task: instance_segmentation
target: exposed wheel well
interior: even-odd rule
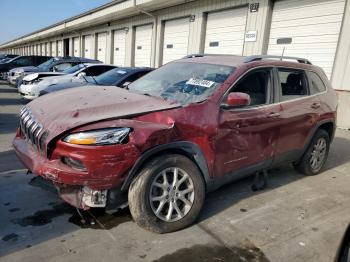
[[[325,130],[328,134],[330,139],[332,140],[334,136],[334,123],[330,122],[326,122],[328,123],[325,123],[319,126],[319,129],[321,129]]]
[[[177,154],[182,155],[188,158],[197,166],[199,171],[203,178],[206,188],[208,185],[208,175],[209,174],[205,175],[205,170],[203,170],[203,163],[199,163],[202,161],[198,161],[193,153],[186,151],[186,150],[179,147],[173,147],[169,148],[166,148],[159,151],[153,153],[141,161],[143,162],[136,166],[138,167],[134,169],[133,168],[131,176],[127,178],[127,179],[122,187],[122,191],[124,190],[128,190],[129,187],[131,183],[137,176],[140,170],[144,167],[146,163],[152,161],[152,159],[163,156],[169,154]]]

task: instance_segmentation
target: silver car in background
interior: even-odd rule
[[[88,63],[79,64],[64,71],[58,75],[54,76],[50,76],[50,72],[44,72],[31,74],[24,77],[21,85],[19,86],[18,91],[22,97],[27,100],[32,100],[38,97],[41,90],[43,90],[48,87],[59,83],[80,82],[88,82],[88,78],[93,78],[99,75],[117,67],[113,65],[102,64]]]

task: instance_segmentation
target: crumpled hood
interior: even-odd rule
[[[98,87],[91,86],[87,89],[86,85],[46,95],[38,98],[27,105],[35,118],[49,133],[47,142],[61,134],[71,129],[98,121],[110,119],[114,119],[129,118],[133,116],[157,111],[179,107],[181,105],[163,100],[159,98],[151,97],[140,94],[133,93],[123,89],[112,86],[105,87],[97,86]]]

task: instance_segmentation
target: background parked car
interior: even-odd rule
[[[67,69],[81,63],[101,63],[103,62],[93,59],[84,58],[76,57],[54,57],[38,66],[34,66],[22,67],[15,68],[9,71],[8,80],[9,83],[19,86],[24,76],[32,73],[39,72],[62,72]]]
[[[19,55],[9,54],[0,54],[0,63],[3,63],[9,60],[18,56]]]
[[[7,62],[0,64],[0,79],[6,80],[8,75],[8,72],[12,69],[18,67],[31,66],[35,66],[39,65],[52,58],[53,57],[47,56],[18,56]]]
[[[87,81],[86,79],[90,77],[95,77],[112,69],[116,68],[116,66],[112,65],[88,63],[83,63],[70,68],[61,73],[56,72],[57,76],[46,76],[51,74],[51,72],[36,73],[25,76],[18,90],[22,97],[25,99],[31,100],[37,98],[39,95],[40,91],[46,88],[51,85],[59,83],[83,82],[86,83]]]
[[[78,82],[60,83],[49,86],[40,92],[39,96],[61,90],[82,86],[100,85],[105,86],[115,86],[119,87],[126,88],[129,84],[145,75],[155,69],[144,67],[145,68],[131,67],[123,67],[119,68],[113,69],[100,75],[95,78],[86,78],[87,82]]]

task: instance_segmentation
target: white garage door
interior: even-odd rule
[[[85,35],[87,36],[83,36],[83,51],[84,49],[83,56],[86,58],[92,58],[92,54],[91,50],[92,52],[91,45],[91,36],[89,35]]]
[[[50,55],[50,51],[49,44],[48,42],[46,43],[45,44],[46,56],[49,56]]]
[[[165,22],[164,35],[163,58],[163,64],[167,63],[174,60],[179,59],[183,57],[188,54],[188,49],[189,27],[189,18],[185,18],[181,19],[171,20]]]
[[[207,21],[206,35],[205,46],[205,53],[226,54],[241,55],[243,54],[244,40],[245,31],[246,27],[247,15],[247,8],[245,7],[211,13],[208,14]]]
[[[144,26],[140,26],[136,27],[135,40],[135,66],[144,66],[149,67],[151,64],[151,60],[152,38],[152,30],[153,26],[151,25],[146,25]]]
[[[97,36],[97,59],[105,63],[106,62],[107,54],[106,49],[107,51],[107,34],[105,33],[98,33]]]
[[[43,44],[40,44],[40,55],[44,56],[45,54],[45,49]]]
[[[63,45],[61,40],[60,40],[58,41],[57,42],[57,55],[59,56],[63,56]]]
[[[78,57],[80,56],[80,44],[79,37],[75,37],[74,39],[73,37],[73,56]]]
[[[301,1],[295,0],[285,0],[275,2],[272,19],[269,43],[268,54],[275,55],[281,55],[284,46],[285,50],[284,55],[289,56],[295,56],[307,58],[313,63],[323,68],[328,76],[331,76],[341,25],[344,10],[345,0],[305,0]],[[281,38],[292,38],[292,43],[287,45],[278,45],[276,40]]]
[[[119,66],[124,66],[125,64],[125,54],[126,48],[125,50],[126,44],[126,32],[123,30],[116,30],[118,31],[114,31],[114,35],[113,54],[113,64]]]
[[[54,41],[52,42],[51,43],[51,56],[57,56],[56,47],[56,42]]]

